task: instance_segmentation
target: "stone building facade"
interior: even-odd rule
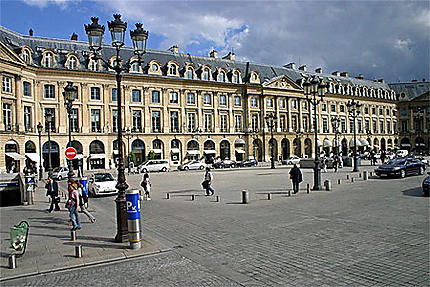
[[[122,60],[132,59],[130,71],[124,74],[122,83],[124,144],[124,155],[133,152],[132,158],[138,164],[150,158],[167,158],[172,165],[177,165],[188,159],[204,159],[208,161],[227,158],[239,161],[249,158],[265,161],[270,159],[270,132],[263,117],[272,113],[277,116],[273,144],[276,159],[294,156],[314,157],[313,110],[303,93],[303,81],[314,74],[324,79],[328,87],[323,103],[317,106],[319,142],[322,151],[328,154],[336,149],[345,154],[349,153],[353,140],[353,123],[348,116],[347,101],[354,99],[363,104],[357,123],[358,144],[360,149],[388,149],[396,146],[397,113],[395,92],[382,80],[373,81],[365,80],[362,75],[351,77],[345,72],[323,73],[321,69],[311,72],[306,70],[306,66],[296,67],[294,62],[282,67],[236,61],[233,52],[220,59],[214,50],[207,58],[180,53],[175,45],[167,51],[148,50],[141,65],[134,61],[132,49],[125,47],[121,52]],[[0,27],[0,67],[2,76],[0,134],[0,171],[5,172],[13,161],[21,171],[25,162],[37,161],[41,151],[45,167],[50,153],[53,167],[66,164],[64,152],[68,143],[68,122],[62,92],[69,80],[78,88],[78,96],[73,105],[72,145],[78,150],[78,159],[73,161],[76,168],[79,164],[84,170],[113,167],[118,151],[116,125],[117,110],[115,74],[100,62],[94,61],[86,43],[75,40],[60,40],[22,35]],[[48,125],[45,121],[45,112],[52,112],[55,118],[51,127],[51,147],[47,142]],[[114,62],[114,48],[105,45],[101,56]],[[331,121],[335,115],[340,119],[337,137]],[[36,125],[42,123],[41,148]]]

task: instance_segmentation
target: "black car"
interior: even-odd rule
[[[417,174],[421,175],[424,174],[425,168],[425,164],[418,159],[414,158],[395,158],[382,165],[375,169],[376,175],[380,177],[397,176],[404,178],[406,175]]]
[[[423,195],[428,197],[430,192],[430,176],[427,176],[424,180],[422,184],[422,189]],[[430,172],[427,173],[430,175]]]
[[[214,163],[212,166],[212,167],[216,169],[221,168],[227,168],[231,167],[233,168],[237,166],[237,163],[235,161],[231,160],[222,160],[224,161]]]
[[[249,159],[238,163],[238,166],[241,167],[247,167],[256,166],[258,165],[258,161],[254,159]]]

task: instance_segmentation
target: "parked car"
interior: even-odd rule
[[[69,171],[68,167],[57,167],[53,169],[52,176],[55,179],[61,180],[68,177],[68,173]]]
[[[170,166],[168,160],[149,160],[144,163],[141,164],[138,168],[138,172],[140,173],[156,171],[160,171],[165,172],[169,170],[170,168]]]
[[[298,156],[294,156],[292,157],[288,158],[290,159],[282,160],[281,164],[282,163],[284,165],[288,165],[299,164],[301,159],[302,158],[296,157]]]
[[[206,166],[206,164],[197,160],[193,160],[195,161],[190,161],[179,166],[178,167],[179,170],[203,170]]]
[[[430,192],[430,172],[428,172],[429,176],[427,176],[424,180],[422,184],[422,189],[423,195],[428,197]]]
[[[229,167],[233,168],[237,166],[237,163],[235,161],[226,159],[220,162],[217,162],[212,165],[214,169],[215,168],[231,168]]]
[[[258,161],[254,159],[249,159],[238,163],[238,166],[241,167],[247,167],[256,166],[258,165]]]
[[[114,178],[110,173],[95,173],[90,177],[88,185],[88,190],[90,195],[96,197],[94,196],[107,195],[112,195],[117,194],[118,191],[116,187],[117,182]]]
[[[425,168],[425,164],[418,159],[414,158],[397,158],[391,160],[375,169],[376,175],[380,177],[397,176],[404,178],[406,175],[417,174],[421,175],[424,174]]]

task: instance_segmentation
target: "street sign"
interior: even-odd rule
[[[72,147],[70,147],[66,149],[65,154],[66,158],[72,160],[70,159],[74,159],[76,157],[77,153],[76,149]]]

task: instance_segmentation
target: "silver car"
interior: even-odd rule
[[[181,170],[203,170],[206,166],[206,164],[202,162],[195,160],[196,161],[191,161],[183,164],[183,165],[178,166],[178,169]]]

